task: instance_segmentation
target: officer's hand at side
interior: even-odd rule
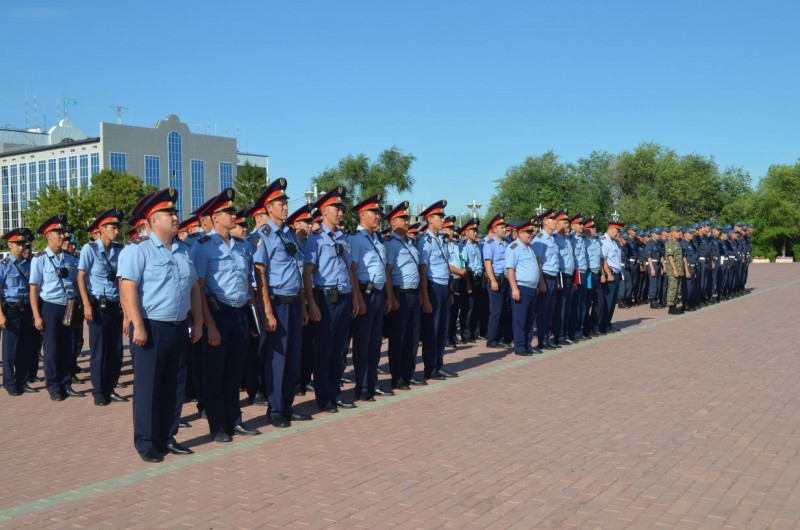
[[[0,329],[5,329],[6,325],[6,318],[1,312],[0,314]]]
[[[309,320],[309,314],[305,306],[303,304],[301,312],[301,325],[304,326],[308,324]]]
[[[84,317],[86,321],[93,322],[93,310],[91,306],[92,305],[85,304],[84,307]]]
[[[547,287],[545,283],[541,282],[540,282],[538,286],[538,292],[541,293],[546,293],[547,291]]]
[[[521,294],[518,288],[513,288],[512,291],[512,298],[515,302],[519,302],[521,299]]]
[[[41,331],[45,329],[44,320],[40,317],[34,319],[34,325],[36,329]]]
[[[495,280],[491,281],[490,282],[490,286],[491,290],[495,292],[499,291],[499,285],[497,281]]]
[[[277,328],[277,322],[275,317],[273,313],[271,312],[270,312],[266,314],[267,324],[267,331],[272,332],[276,330]]]
[[[429,314],[432,313],[432,306],[430,302],[428,301],[424,301],[423,300],[421,309],[423,313]]]
[[[215,325],[207,326],[208,331],[208,335],[207,339],[210,346],[218,346],[221,341],[221,336],[219,331]]]
[[[400,304],[399,305],[399,301],[397,298],[393,298],[391,309],[391,311],[395,311],[399,310]]]
[[[355,318],[359,313],[359,299],[357,296],[353,296],[352,300],[351,317],[351,318]]]
[[[134,325],[133,334],[133,343],[137,345],[142,346],[146,344],[148,336],[147,337],[147,332],[143,325],[139,326]]]
[[[321,319],[321,313],[318,306],[313,301],[308,306],[308,311],[309,319],[314,322],[319,322]]]
[[[195,327],[191,328],[190,336],[190,340],[192,344],[194,344],[200,341],[203,335],[202,326],[198,327]]]

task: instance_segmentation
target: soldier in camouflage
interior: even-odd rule
[[[671,226],[671,238],[666,242],[665,247],[666,272],[667,278],[667,293],[666,302],[668,306],[668,314],[682,314],[683,311],[677,308],[678,297],[681,292],[681,286],[684,273],[684,267],[683,252],[680,243],[682,236],[680,227],[676,226]]]

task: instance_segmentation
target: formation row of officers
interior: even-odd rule
[[[436,202],[422,212],[425,227],[411,226],[407,200],[384,215],[390,227],[381,235],[382,197],[376,194],[354,205],[360,226],[349,235],[341,228],[345,190],[340,186],[289,215],[285,178],[269,184],[249,211],[235,211],[233,190],[227,189],[201,206],[184,223],[178,223],[175,189],[166,188],[145,196],[128,216],[132,237],[127,247],[116,243],[125,213],[115,208],[99,214],[87,229],[94,239],[83,247],[78,258],[62,250],[66,217],[58,214],[38,227],[48,245],[31,259],[24,255],[34,234],[22,227],[4,235],[12,254],[0,264],[2,308],[4,386],[11,396],[33,390],[27,384],[38,364],[39,335],[43,336],[46,387],[53,401],[83,395],[72,388],[81,315],[88,322],[92,390],[96,406],[123,400],[114,390],[120,376],[123,331],[128,335],[134,370],[134,445],[142,460],[159,463],[167,453],[188,454],[192,451],[175,440],[185,397],[196,398],[215,442],[230,442],[233,435],[257,435],[260,431],[243,424],[238,391],[244,385],[252,401],[265,400],[269,424],[281,429],[312,417],[293,409],[294,397],[312,381],[318,410],[330,413],[357,406],[343,397],[341,383],[351,343],[355,399],[367,401],[434,380],[458,377],[443,365],[445,345],[485,340],[488,348],[513,348],[517,355],[527,356],[611,331],[620,285],[637,285],[625,276],[629,254],[620,233],[625,224],[611,221],[604,235],[597,237],[594,219],[551,209],[521,223],[507,224],[502,213],[491,219],[485,240],[479,240],[477,218],[458,228],[445,213],[446,200]],[[387,336],[391,389],[377,385],[382,337]],[[667,243],[663,255],[649,257],[663,267],[692,266]],[[414,373],[421,340],[424,373]],[[248,235],[247,219],[253,217],[256,228]]]

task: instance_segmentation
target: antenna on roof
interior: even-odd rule
[[[114,105],[109,105],[110,108],[116,112],[117,118],[117,124],[122,124],[123,111],[130,110],[130,109],[126,107]]]

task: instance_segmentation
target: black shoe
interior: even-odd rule
[[[290,421],[281,416],[270,416],[269,419],[269,424],[277,428],[287,428],[291,426]]]
[[[190,428],[191,426],[192,425],[188,422],[184,421],[179,421],[178,425],[180,429],[181,428]]]
[[[83,382],[75,375],[73,375],[70,382],[72,383],[70,384],[80,384]]]
[[[386,396],[394,396],[395,394],[394,392],[390,390],[386,390],[379,387],[376,387],[374,391],[372,393],[373,395]]]
[[[377,373],[380,375],[387,375],[390,373],[385,370],[379,367],[377,369]]]
[[[401,380],[396,383],[392,383],[391,386],[392,389],[406,390],[410,390],[410,386],[407,384],[402,380]]]
[[[29,385],[27,383],[23,385],[22,390],[25,393],[38,393],[39,389],[34,388]]]
[[[668,314],[673,315],[679,315],[681,314],[680,310],[678,310],[676,306],[669,306]]]
[[[59,393],[51,393],[50,396],[50,400],[53,401],[64,401],[65,397],[63,393],[57,392]]]
[[[455,341],[451,339],[447,339],[445,345],[446,347],[457,348],[457,345]]]
[[[415,386],[425,386],[429,383],[423,379],[418,379],[415,377],[413,377],[409,380],[409,384]]]
[[[360,401],[371,402],[372,402],[376,401],[374,397],[371,394],[367,393],[363,393],[359,395],[356,395],[356,399]]]
[[[295,396],[305,396],[306,394],[306,390],[305,386],[299,384],[296,388],[295,392]]]
[[[34,376],[29,379],[29,382],[44,382],[44,378],[36,376]]]
[[[559,341],[565,345],[569,345],[574,344],[575,341],[567,338],[565,339],[561,341]]]
[[[107,406],[110,402],[105,396],[101,395],[98,395],[94,397],[94,405],[97,406]]]
[[[222,443],[231,442],[232,438],[224,429],[221,429],[212,436],[214,442]]]
[[[115,386],[115,388],[119,388],[122,389],[127,388],[127,384],[123,382],[118,382]]]
[[[262,433],[257,429],[253,428],[249,428],[241,424],[235,426],[233,430],[234,434],[246,436],[252,436],[259,435]]]
[[[446,378],[455,378],[459,375],[455,372],[450,372],[444,369],[441,369],[438,371],[440,375],[444,376]]]
[[[487,343],[486,346],[487,348],[498,349],[505,349],[505,346],[501,345],[497,342],[490,342],[492,343]]]
[[[446,376],[442,374],[441,374],[439,370],[433,370],[430,375],[430,376],[426,377],[429,379],[440,380],[445,380]]]
[[[152,447],[141,453],[140,452],[140,456],[143,461],[150,463],[155,463],[162,462],[164,458],[162,454],[156,449],[156,448]]]
[[[187,455],[195,453],[193,450],[182,445],[175,441],[173,441],[168,443],[166,447],[166,451],[172,454],[179,455]]]
[[[67,386],[65,392],[67,396],[74,397],[83,397],[85,396],[84,392],[74,390],[71,386]]]
[[[532,348],[527,351],[531,353],[532,354],[541,354],[543,353],[541,349],[537,348]]]
[[[352,384],[353,382],[350,378],[346,377],[342,376],[344,377],[341,377],[340,382],[343,384]]]
[[[335,404],[331,403],[330,403],[324,407],[319,407],[320,412],[337,413],[339,412],[338,408]]]
[[[255,395],[255,396],[253,400],[253,405],[264,406],[268,405],[268,401],[267,399],[261,391],[258,391]]]
[[[512,347],[512,344],[509,342],[501,341],[497,344],[504,349],[508,349]]]
[[[109,397],[110,401],[119,402],[127,402],[129,398],[120,395],[114,391],[113,391],[109,394],[108,399]]]
[[[515,352],[515,355],[522,356],[531,356],[533,355],[532,352],[525,350],[527,351],[521,352]]]
[[[23,394],[23,391],[15,389],[7,389],[7,392],[9,396],[19,396]]]
[[[358,408],[356,407],[358,406],[354,403],[346,401],[340,399],[335,402],[335,406],[339,408],[350,409]]]
[[[292,412],[284,416],[286,420],[293,421],[309,421],[314,418],[310,415],[294,411]]]

